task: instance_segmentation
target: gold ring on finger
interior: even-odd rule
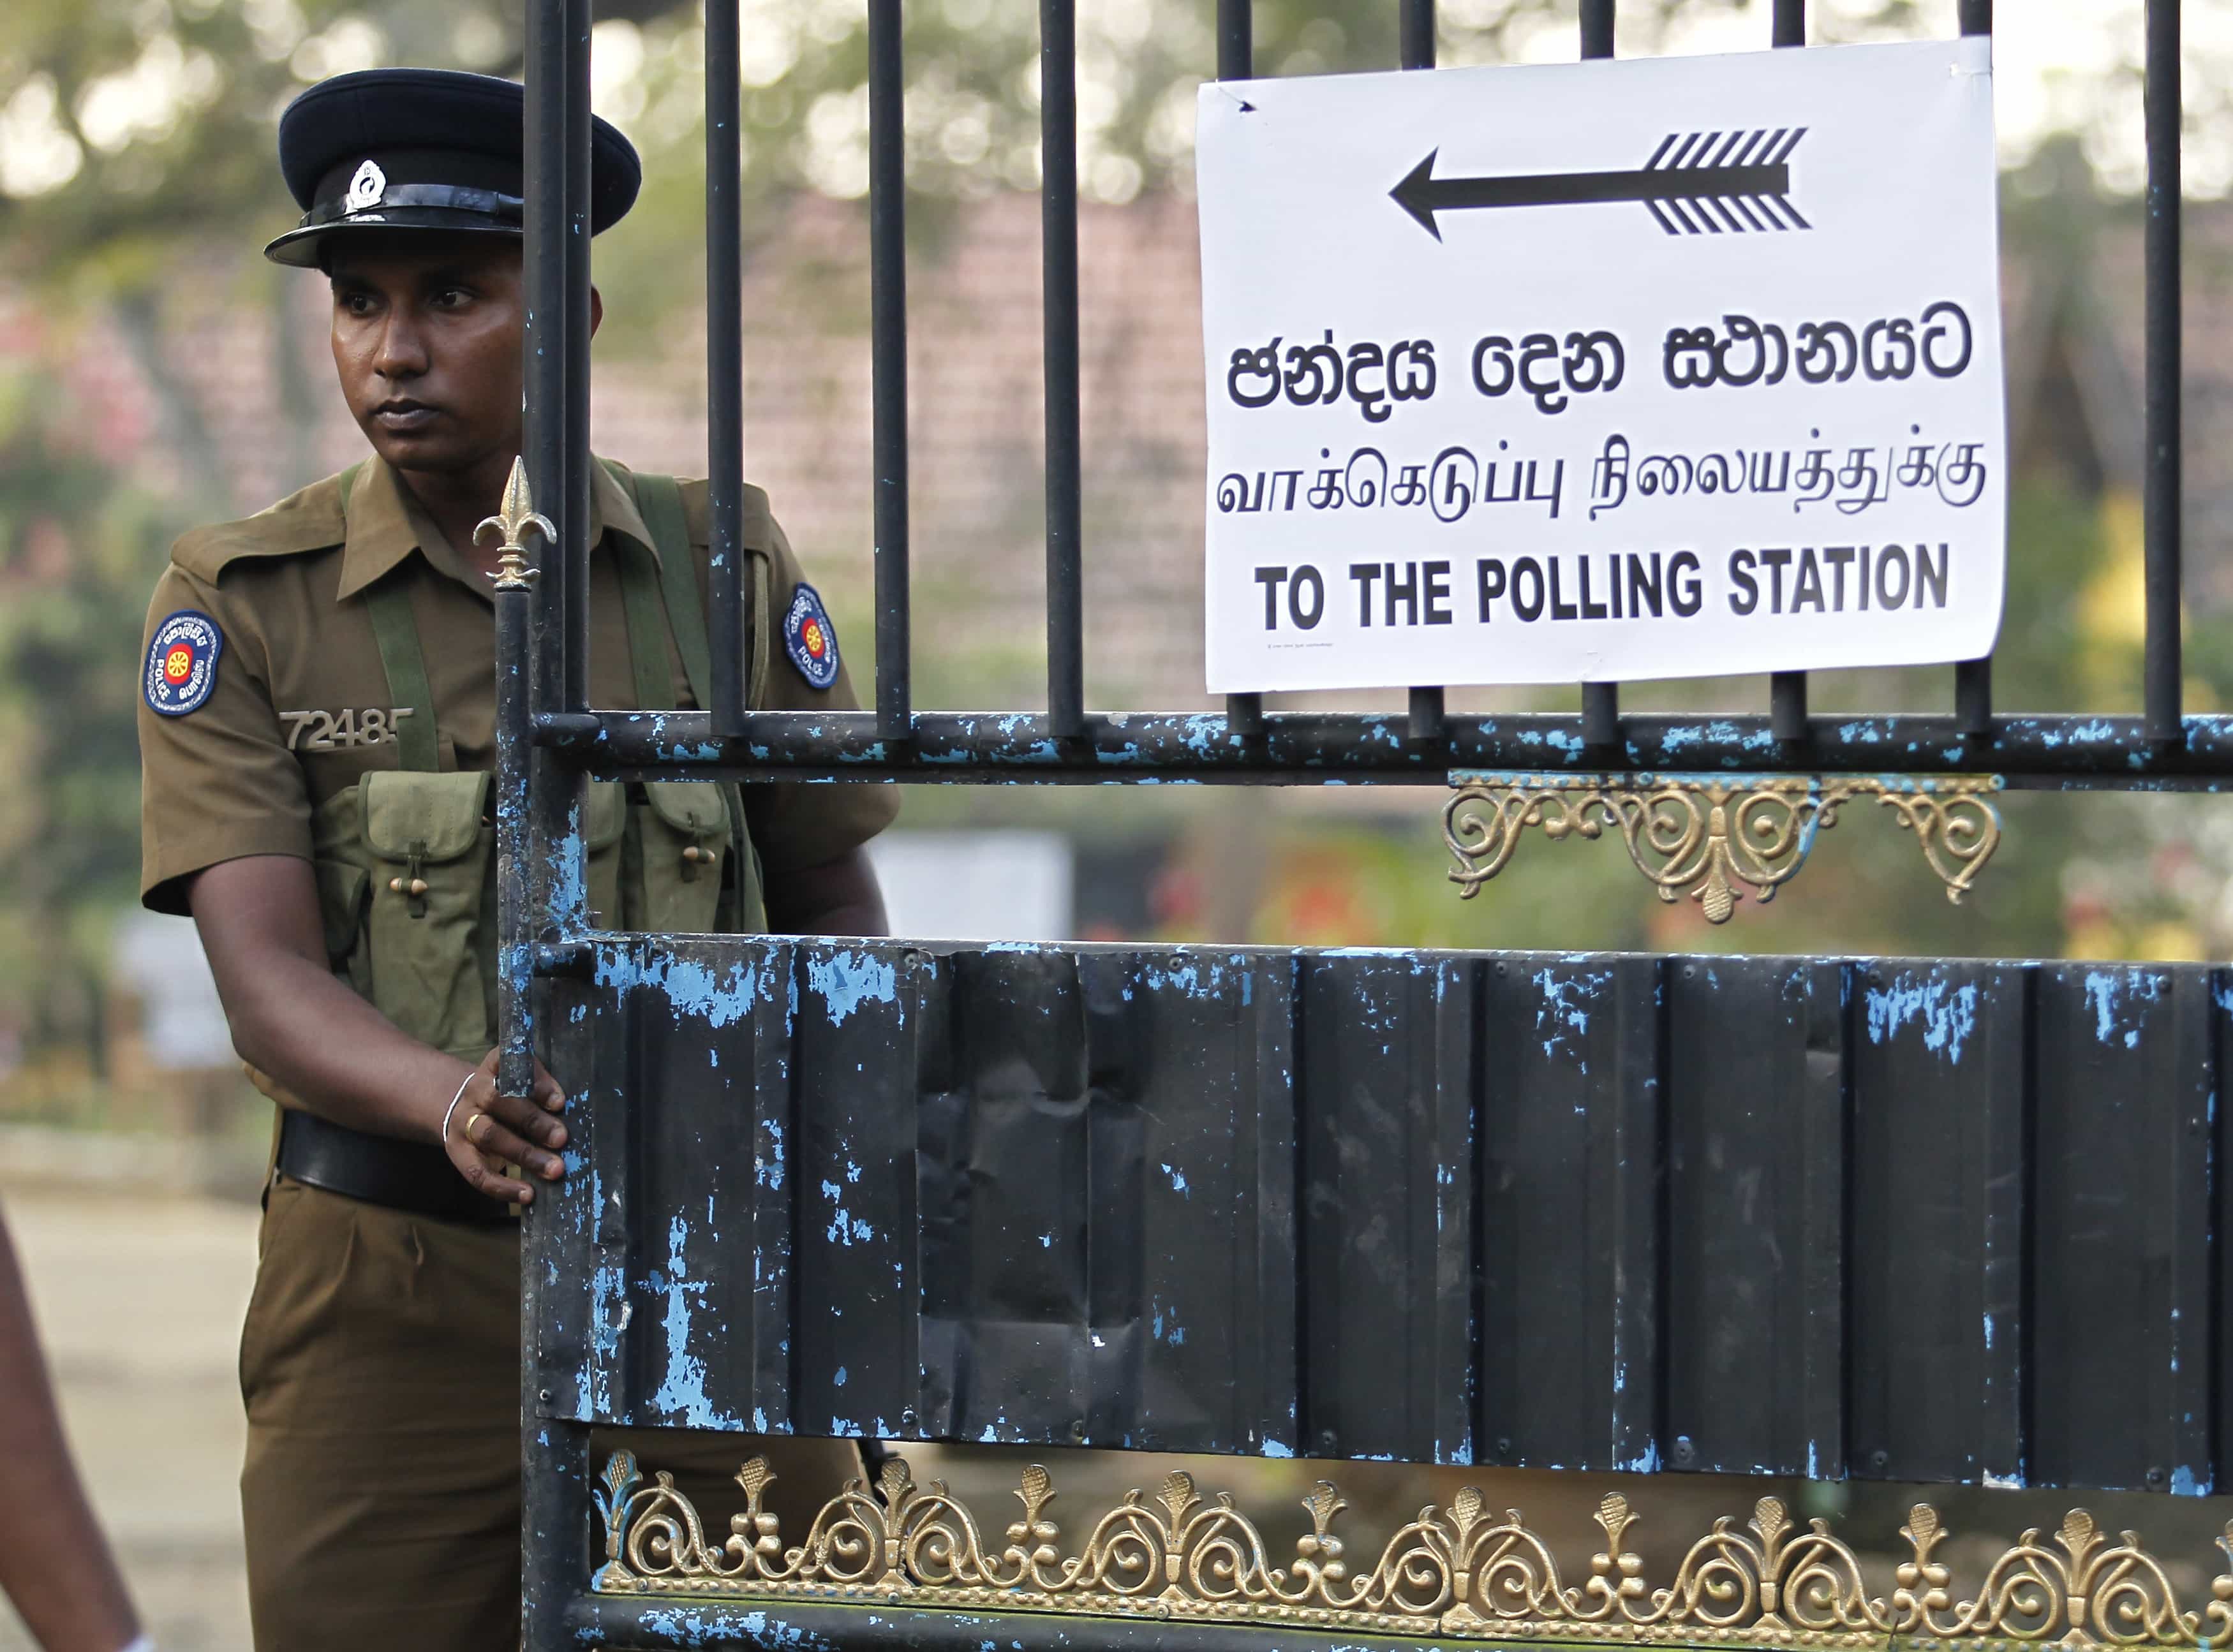
[[[469,1117],[463,1128],[462,1133],[468,1142],[478,1147],[481,1139],[474,1133],[476,1126],[488,1122],[490,1115],[485,1113],[476,1112]]]

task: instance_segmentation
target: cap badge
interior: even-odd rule
[[[383,201],[387,181],[384,172],[372,159],[364,160],[353,177],[343,201],[344,210],[352,213],[379,206]]]

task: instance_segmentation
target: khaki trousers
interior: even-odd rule
[[[446,1223],[350,1200],[279,1178],[268,1191],[257,1275],[243,1333],[239,1366],[249,1429],[241,1492],[256,1652],[514,1652],[520,1639],[518,1540],[520,1510],[518,1236],[514,1226]],[[842,1442],[657,1431],[595,1436],[591,1473],[619,1444],[635,1450],[646,1468],[669,1467],[716,1531],[743,1502],[730,1478],[749,1456],[768,1455],[796,1507],[807,1512],[859,1471],[853,1447]]]

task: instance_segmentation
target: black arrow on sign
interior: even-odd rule
[[[1812,227],[1787,198],[1791,185],[1788,159],[1808,129],[1672,134],[1664,139],[1643,168],[1636,170],[1436,179],[1431,174],[1439,150],[1431,152],[1390,194],[1439,241],[1436,212],[1459,210],[1625,202],[1642,203],[1670,235]]]

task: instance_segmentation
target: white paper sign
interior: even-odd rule
[[[2002,609],[2006,468],[1989,42],[1968,41],[1204,85],[1199,101],[1199,184],[1208,392],[1208,686],[1213,692],[1630,679],[1958,660],[1989,652]]]

